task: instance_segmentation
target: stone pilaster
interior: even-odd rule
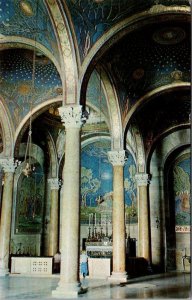
[[[4,276],[8,274],[9,272],[8,266],[9,260],[9,252],[10,238],[11,222],[12,204],[13,186],[13,182],[15,167],[18,165],[15,163],[13,158],[9,158],[11,159],[0,159],[0,163],[3,168],[4,172],[4,184],[2,200],[1,218],[0,223],[0,276]]]
[[[60,280],[57,289],[52,291],[53,297],[72,298],[77,297],[80,290],[79,277],[79,219],[80,209],[79,198],[80,176],[80,129],[85,120],[82,116],[82,110],[81,106],[68,106],[59,108],[60,115],[65,127],[66,132],[65,155],[65,161],[63,173],[63,194],[61,211],[62,209],[62,230],[61,253],[61,269]]]
[[[149,182],[149,178],[148,174],[146,174],[140,173],[142,174],[137,174],[135,177],[137,182],[138,190],[138,231],[139,229],[138,236],[138,252],[140,257],[144,257],[146,260],[150,261],[150,244],[149,223],[149,217],[148,200],[147,187]]]
[[[108,156],[109,160],[113,166],[113,214],[112,218],[113,222],[113,267],[112,276],[108,279],[122,282],[127,280],[127,275],[125,269],[125,216],[124,193],[124,186],[123,169],[125,161],[125,151],[112,151],[108,152]]]
[[[59,219],[58,210],[58,195],[59,185],[58,178],[49,178],[48,181],[50,185],[51,193],[51,197],[50,216],[50,227],[48,241],[49,239],[48,256],[53,256],[57,253],[58,249],[58,217]]]

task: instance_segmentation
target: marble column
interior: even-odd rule
[[[113,166],[113,211],[112,215],[113,229],[113,267],[112,274],[108,280],[123,281],[127,281],[127,274],[125,270],[125,258],[126,260],[125,253],[125,215],[124,192],[124,184],[123,169],[125,161],[125,151],[124,150],[120,151],[109,151],[108,156],[109,160]]]
[[[10,241],[11,221],[12,205],[13,185],[13,181],[15,168],[16,166],[14,162],[14,159],[10,158],[12,159],[0,159],[0,164],[2,165],[4,172],[4,185],[2,199],[1,219],[0,222],[0,276],[4,276],[9,274],[8,264],[9,262],[9,249]]]
[[[140,173],[142,174],[137,174],[135,177],[137,182],[138,190],[138,232],[138,256],[140,257],[144,257],[150,264],[150,244],[149,223],[149,216],[148,197],[148,193],[147,188],[149,181],[148,174],[146,174]]]
[[[78,297],[78,294],[81,289],[79,279],[79,221],[80,207],[80,156],[80,130],[84,120],[82,117],[82,110],[81,106],[68,106],[59,108],[59,112],[65,127],[66,132],[65,151],[65,160],[63,174],[63,186],[62,211],[62,221],[61,219],[62,227],[61,254],[61,267],[60,280],[57,289],[52,291],[53,297],[70,298]]]
[[[49,241],[48,252],[48,256],[54,256],[58,251],[58,239],[59,235],[58,230],[58,221],[59,217],[58,212],[59,214],[58,207],[59,207],[58,202],[58,191],[59,189],[58,178],[51,178],[47,180],[50,184],[51,194],[50,216],[50,220],[49,237],[48,236]]]

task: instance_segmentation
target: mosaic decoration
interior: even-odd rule
[[[51,98],[58,97],[58,87],[61,87],[62,85],[59,75],[53,63],[44,56],[37,56],[35,66],[35,90],[32,90],[32,78],[33,56],[33,52],[29,50],[19,49],[13,49],[1,51],[1,57],[0,55],[1,63],[0,74],[1,80],[0,82],[1,94],[5,101],[9,109],[12,116],[12,121],[16,128],[22,119],[30,110],[31,102],[33,107],[38,104]]]
[[[49,15],[43,1],[39,0],[0,0],[0,35],[11,36],[19,36],[35,40],[43,45],[58,59],[59,55],[56,38],[54,32]]]
[[[100,84],[99,75],[94,71],[91,76],[88,84],[86,96],[86,101],[87,101],[92,104],[102,112],[105,116],[109,118],[108,113],[108,109],[107,104],[102,86],[100,89]]]
[[[35,171],[30,178],[22,175],[21,175],[18,182],[17,191],[16,217],[15,228],[15,233],[41,233],[42,228],[43,216],[44,191],[44,175],[40,165],[35,163]]]
[[[106,140],[101,140],[88,145],[82,149],[81,160],[81,223],[88,224],[89,218],[89,213],[95,213],[100,216],[103,214],[108,215],[111,220],[112,209],[113,193],[113,169],[111,165],[108,160],[107,152],[111,150],[110,142]],[[135,164],[131,155],[129,157],[125,164],[124,171],[125,200],[125,209],[127,218],[127,222],[137,222],[136,190],[136,184],[134,178],[136,170]]]
[[[79,47],[80,54],[81,60],[86,56],[90,49],[94,44],[105,32],[124,18],[147,9],[159,2],[155,0],[146,1],[138,0],[137,1],[133,0],[73,0],[67,0],[68,7],[71,13],[72,18],[74,25]],[[163,5],[173,5],[174,3],[177,5],[189,5],[188,1],[184,1],[162,0],[161,3]]]
[[[173,172],[174,187],[175,207],[175,218],[176,232],[189,232],[190,230],[190,159],[189,155],[185,155],[178,159],[174,165]]]
[[[174,27],[169,24],[165,24],[164,27],[157,25],[152,26],[149,28],[146,27],[144,32],[139,30],[130,34],[121,41],[110,49],[102,60],[103,64],[107,64],[112,73],[113,78],[116,78],[116,83],[119,96],[122,115],[126,116],[125,111],[127,111],[135,104],[138,99],[154,89],[158,88],[164,85],[170,84],[176,81],[181,80],[185,82],[190,82],[191,65],[190,58],[190,30],[189,26],[185,25]],[[176,32],[174,32],[173,37],[165,44],[159,42],[160,38],[156,42],[157,36],[154,41],[154,36],[163,31],[168,33],[168,29],[172,32],[176,27],[177,29],[177,33],[182,32],[179,37],[175,36]]]

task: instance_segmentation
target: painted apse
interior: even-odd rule
[[[113,168],[108,159],[107,152],[111,150],[110,141],[102,139],[87,145],[82,149],[81,162],[81,224],[94,225],[92,224],[101,225],[108,223],[111,224],[112,222],[113,180]],[[135,163],[131,155],[129,153],[128,159],[125,164],[124,171],[125,202],[125,206],[126,222],[133,223],[137,223],[137,214],[136,191],[136,183],[134,177],[135,177],[136,169]]]

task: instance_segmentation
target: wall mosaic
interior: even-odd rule
[[[189,155],[183,155],[183,156],[176,160],[173,169],[174,190],[175,206],[175,218],[176,232],[184,232],[189,231],[190,221],[190,159]]]
[[[47,100],[58,96],[58,88],[62,86],[61,82],[60,77],[55,67],[51,61],[44,56],[37,56],[35,66],[35,86],[32,90],[32,79],[33,57],[33,52],[29,50],[19,49],[12,49],[8,50],[1,51],[0,61],[1,63],[0,75],[1,79],[0,82],[1,94],[5,101],[12,116],[12,120],[15,127],[19,124],[22,119],[30,110],[31,102],[34,108],[34,106]]]
[[[147,9],[159,2],[152,0],[148,1],[136,0],[138,1],[130,0],[90,0],[67,0],[68,7],[71,13],[72,19],[74,24],[76,35],[77,37],[81,60],[86,56],[90,49],[99,38],[109,29],[124,18]],[[167,5],[172,5],[175,3],[178,5],[188,5],[188,1],[183,1],[163,0],[160,4]]]
[[[97,221],[100,222],[102,221],[103,217],[111,221],[112,214],[113,186],[113,172],[112,165],[108,162],[107,152],[111,150],[110,142],[106,140],[102,140],[90,144],[86,146],[82,149],[81,160],[81,224],[88,224],[89,220],[89,214],[96,213]],[[135,164],[131,155],[130,154],[124,168],[124,175],[125,197],[125,207],[127,222],[136,222],[137,220],[136,188],[136,184],[134,178],[136,172],[136,168]]]
[[[56,38],[54,32],[49,15],[43,1],[37,0],[0,0],[0,35],[11,36],[19,36],[28,38],[34,40],[34,39],[43,45],[58,59],[59,55]]]
[[[35,172],[29,177],[27,177],[22,174],[20,176],[17,187],[16,213],[15,226],[15,234],[28,233],[41,233],[42,229],[43,216],[44,196],[45,181],[43,171],[39,163],[34,164],[35,168]]]

